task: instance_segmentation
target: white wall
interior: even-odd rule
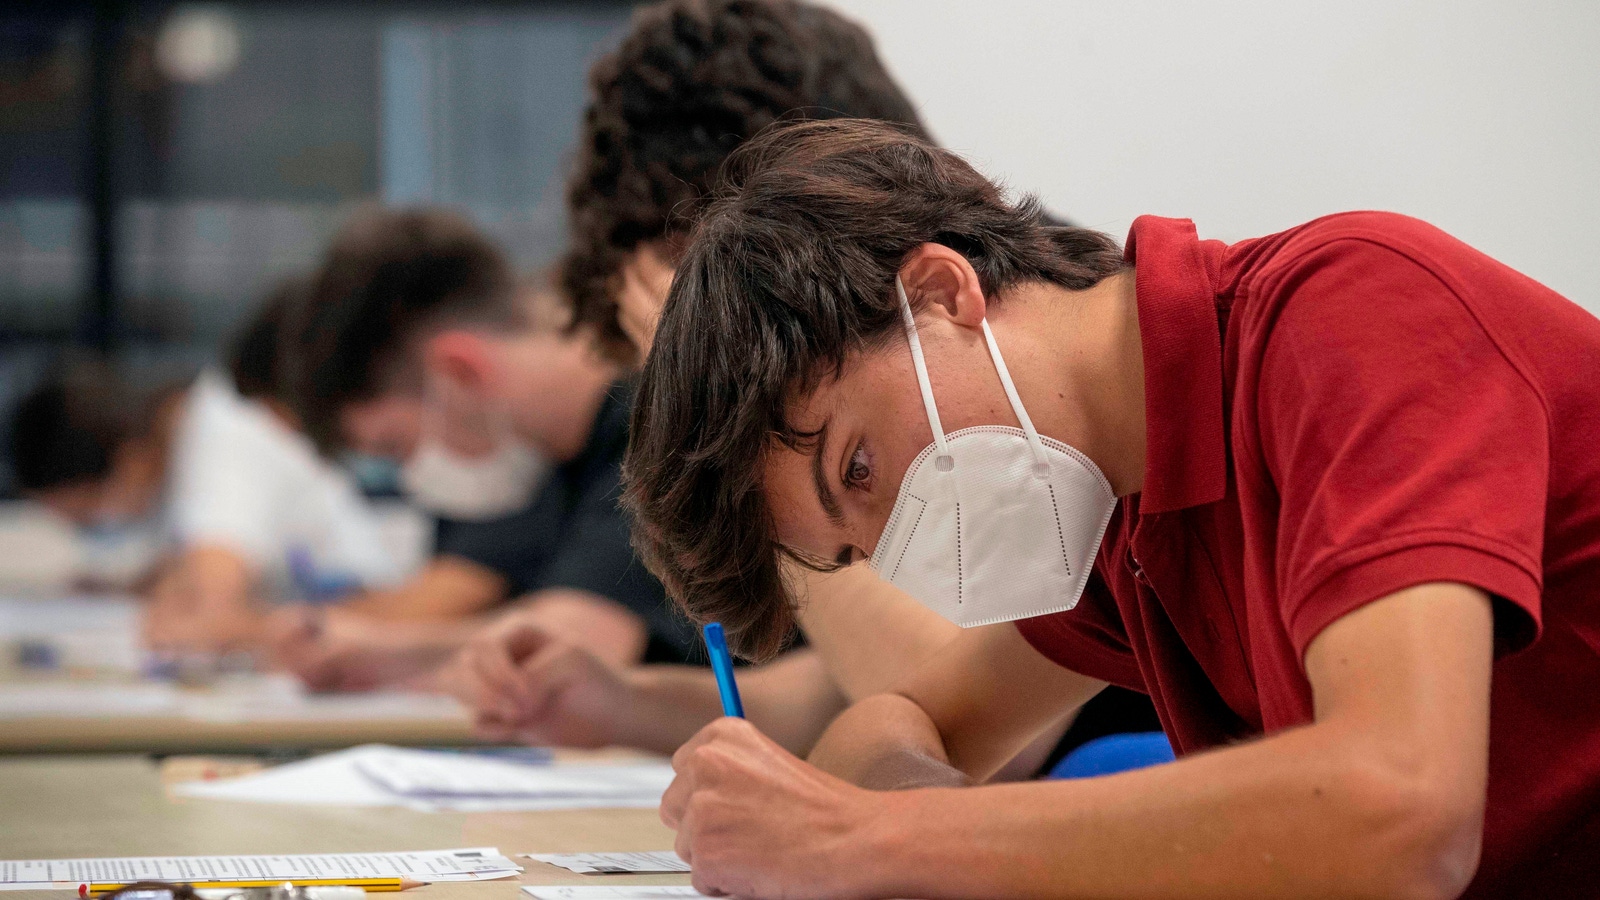
[[[872,29],[892,70],[913,95],[937,137],[1016,189],[1040,194],[1052,209],[1121,237],[1134,216],[1147,212],[1194,218],[1203,237],[1235,239],[1268,233],[1329,212],[1360,208],[1389,209],[1421,216],[1600,313],[1600,0],[1343,0],[1210,0],[1206,2],[991,0],[830,0]]]

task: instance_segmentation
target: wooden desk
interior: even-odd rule
[[[396,851],[496,845],[503,853],[656,850],[673,847],[673,833],[661,824],[654,810],[588,810],[564,812],[467,814],[418,812],[397,808],[354,808],[252,804],[166,797],[155,765],[143,756],[44,756],[0,758],[0,858],[58,858],[124,856]],[[687,884],[687,876],[583,876],[528,860],[516,860],[527,868],[519,882],[531,884]],[[513,900],[521,896],[516,880],[470,884],[435,884],[400,895],[411,900]],[[18,900],[63,900],[68,892],[7,893]]]
[[[288,749],[335,749],[363,743],[384,743],[408,746],[452,746],[479,743],[472,733],[469,712],[443,697],[409,697],[394,694],[301,696],[286,676],[234,676],[239,680],[189,689],[133,678],[96,678],[53,673],[41,675],[0,666],[0,691],[37,689],[97,692],[155,689],[165,706],[143,711],[137,701],[128,709],[112,701],[88,699],[87,711],[104,710],[104,714],[66,716],[44,715],[0,713],[0,753],[147,752],[170,754],[249,752]]]
[[[466,717],[433,719],[412,718],[357,720],[278,720],[254,722],[205,721],[178,717],[109,717],[101,718],[24,718],[0,720],[0,754],[90,752],[214,753],[290,748],[330,749],[375,742],[411,746],[456,746],[478,743]]]
[[[209,753],[277,749],[328,749],[370,742],[410,745],[456,745],[474,743],[466,711],[426,704],[421,708],[385,704],[382,698],[313,698],[301,706],[285,707],[281,701],[286,685],[219,674],[210,688],[182,691],[185,700],[221,703],[220,715],[187,715],[176,705],[158,708],[159,716],[119,712],[115,705],[89,705],[88,710],[107,709],[107,715],[46,717],[0,714],[0,753],[113,752]],[[160,687],[139,677],[142,660],[137,634],[139,607],[127,598],[24,598],[0,594],[0,689]],[[42,671],[19,664],[24,642],[44,642],[58,658],[55,669]],[[240,705],[227,706],[229,696]]]

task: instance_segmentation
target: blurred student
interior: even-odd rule
[[[571,641],[613,667],[650,659],[684,660],[691,650],[691,632],[632,553],[626,521],[617,504],[632,388],[617,366],[597,353],[586,329],[571,330],[567,309],[549,290],[520,283],[500,249],[463,218],[445,211],[421,209],[362,213],[337,234],[322,265],[298,331],[296,407],[308,431],[326,451],[351,450],[403,462],[404,484],[453,516],[438,528],[435,560],[416,580],[395,589],[368,593],[334,609],[281,621],[276,641],[282,661],[315,687],[353,689],[425,674],[493,620],[526,622]]]
[[[970,627],[918,677],[839,716],[805,764],[742,722],[721,719],[682,749],[662,813],[703,892],[744,897],[1559,897],[1591,895],[1600,872],[1600,606],[1599,320],[1555,293],[1424,223],[1391,213],[1344,213],[1234,245],[1199,238],[1191,221],[1140,217],[1123,249],[1103,233],[1043,225],[1034,202],[1016,203],[959,157],[875,122],[800,124],[761,136],[730,161],[723,199],[704,215],[679,269],[641,383],[627,470],[641,553],[695,617],[740,620],[739,645],[760,651],[791,629],[793,599],[781,573],[796,556],[820,567],[864,557],[940,615]],[[1049,721],[1112,682],[1150,690],[1182,759],[1153,769],[1079,781],[949,789],[981,780]],[[750,574],[737,588],[722,577],[729,567]]]
[[[146,638],[155,649],[222,651],[251,648],[259,637],[264,602],[311,598],[394,582],[400,574],[384,545],[375,516],[346,475],[321,460],[278,403],[278,373],[266,361],[275,358],[276,335],[298,293],[289,283],[270,300],[229,349],[229,364],[246,397],[222,374],[208,369],[192,380],[141,391],[107,363],[81,363],[56,374],[24,400],[16,413],[13,454],[21,490],[90,532],[140,529],[157,536],[162,557],[147,584]]]
[[[568,199],[572,244],[560,272],[580,326],[591,330],[618,363],[635,364],[644,357],[690,223],[729,151],[781,118],[855,116],[891,121],[919,134],[924,132],[913,106],[884,68],[866,31],[834,12],[810,3],[681,0],[644,8],[617,49],[596,63]],[[617,742],[668,753],[721,712],[716,687],[708,671],[656,665],[621,672],[598,664],[584,652],[531,628],[498,631],[475,642],[452,666],[451,685],[475,709],[485,736],[536,743]],[[887,689],[956,636],[958,630],[860,567],[809,578],[799,615],[811,646],[745,675],[741,683],[750,719],[792,749],[804,751],[846,702]],[[1105,733],[1159,728],[1147,700],[1130,692],[1112,692],[1078,720],[1064,742],[1061,723],[1007,774],[1032,774],[1080,743]]]

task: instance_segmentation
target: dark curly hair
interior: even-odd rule
[[[568,189],[571,245],[559,268],[560,286],[574,305],[574,326],[592,327],[603,349],[622,363],[636,362],[636,352],[617,323],[616,292],[623,262],[639,245],[664,239],[669,258],[730,152],[778,119],[870,118],[897,123],[919,137],[928,137],[912,104],[881,63],[867,31],[824,7],[794,0],[671,0],[639,10],[621,46],[595,64],[590,73],[591,97],[582,123],[575,168]]]

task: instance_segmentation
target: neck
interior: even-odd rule
[[[520,395],[514,405],[514,426],[524,439],[558,462],[566,462],[580,454],[590,439],[596,417],[610,386],[619,375],[618,368],[595,352],[587,339],[544,336],[531,337],[508,348],[514,370],[526,373],[511,389]]]
[[[1031,285],[1018,290],[1022,302],[1014,306],[1018,314],[1032,320],[1024,330],[1034,336],[1029,355],[1034,361],[1032,380],[1043,388],[1033,391],[1043,403],[1039,414],[1028,407],[1040,430],[1081,450],[1101,468],[1119,498],[1140,491],[1144,479],[1146,440],[1143,362],[1133,270],[1129,269],[1109,277],[1087,290],[1073,291],[1051,285]]]
[[[148,433],[158,467],[155,476],[157,483],[165,482],[177,436],[177,431],[186,410],[188,400],[194,390],[192,386],[187,389],[173,391],[157,403],[152,411],[150,429]]]

